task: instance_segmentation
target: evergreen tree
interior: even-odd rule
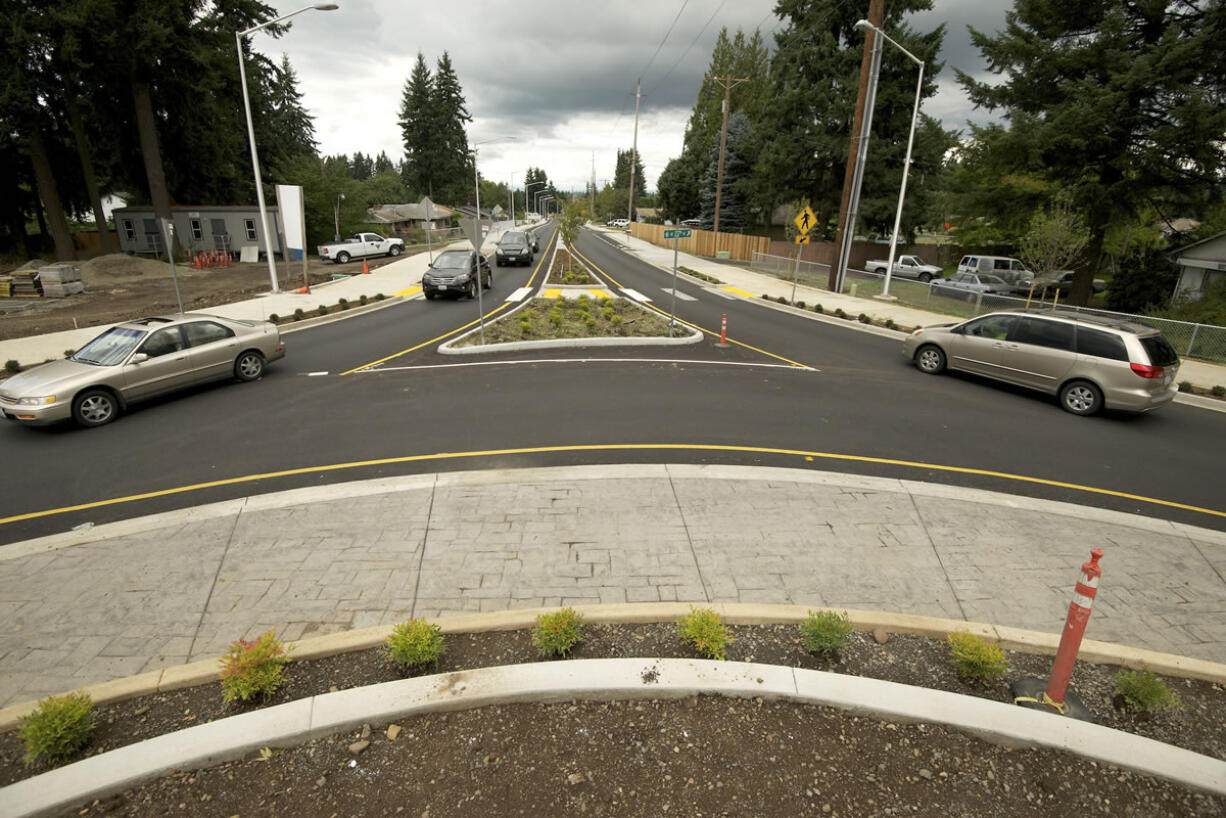
[[[385,151],[380,151],[374,162],[374,175],[380,175],[389,172],[398,172],[395,166],[387,155]]]
[[[741,111],[737,111],[729,117],[726,143],[723,188],[720,204],[720,232],[743,232],[747,224],[746,198],[743,189],[752,169],[745,155],[752,142],[751,126],[747,115]],[[718,172],[719,149],[718,142],[709,152],[709,160],[700,191],[701,217],[704,229],[713,229]]]
[[[633,149],[629,149],[625,151],[618,150],[617,155],[613,185],[615,189],[630,190],[630,162]],[[639,152],[635,157],[634,184],[635,197],[636,201],[645,194],[645,173],[642,161],[642,156]]]
[[[1156,196],[1192,208],[1221,200],[1226,132],[1226,54],[1221,45],[1226,34],[1226,4],[1213,0],[1179,3],[1106,3],[1095,0],[1018,0],[1006,17],[1006,30],[990,36],[972,29],[972,40],[1004,81],[980,82],[959,71],[959,79],[977,106],[1004,113],[1011,127],[997,136],[1011,167],[1040,174],[1060,190],[1070,192],[1090,231],[1087,261],[1077,272],[1070,295],[1072,303],[1086,303],[1110,225],[1134,217],[1140,207]]]
[[[434,199],[434,187],[439,178],[439,171],[436,152],[434,148],[435,137],[432,118],[432,107],[434,96],[434,81],[423,55],[419,52],[412,72],[406,81],[402,96],[399,118],[405,153],[401,176],[406,185],[412,189],[424,191]]]
[[[298,88],[298,79],[287,55],[283,54],[280,64],[271,75],[269,115],[280,137],[279,141],[290,155],[314,155],[317,149],[313,119],[302,105],[302,95]]]
[[[455,202],[465,200],[467,191],[472,189],[473,166],[466,134],[466,124],[472,119],[467,110],[462,89],[448,53],[444,52],[437,62],[432,99],[435,132],[438,138],[437,151],[439,167],[439,178],[443,186],[438,192],[443,201]]]
[[[355,152],[349,166],[348,171],[349,176],[354,179],[360,181],[365,181],[371,179],[374,175],[374,161],[372,157],[364,155],[360,152]]]

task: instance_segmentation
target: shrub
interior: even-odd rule
[[[846,318],[847,314],[840,308],[836,308],[835,313],[836,317],[841,318]]]
[[[95,716],[91,699],[86,693],[71,693],[64,696],[53,696],[40,701],[36,710],[21,720],[18,734],[24,745],[26,766],[31,766],[41,761],[62,759],[71,755],[84,746],[89,740],[95,725]]]
[[[582,293],[577,299],[577,304],[582,308],[586,308],[591,300],[589,295]]]
[[[1177,695],[1170,690],[1165,683],[1152,672],[1148,670],[1137,671],[1123,670],[1116,674],[1115,679],[1116,691],[1126,707],[1131,710],[1147,713],[1158,712],[1169,708],[1180,709],[1182,705]]]
[[[422,619],[413,619],[406,622],[396,625],[386,639],[383,649],[384,656],[406,672],[429,664],[436,663],[445,652],[445,642],[439,626],[429,623]]]
[[[899,328],[895,321],[891,318],[887,318],[884,325],[888,329],[893,330]]]
[[[609,320],[611,325],[615,326],[621,324],[622,320],[621,316],[614,314]]]
[[[677,621],[678,634],[683,642],[693,647],[700,653],[708,658],[720,660],[726,659],[726,644],[731,640],[726,627],[717,613],[710,608],[698,609],[691,608],[691,612]]]
[[[802,300],[800,301],[795,302],[795,306],[800,309],[805,309],[806,305],[804,301]]]
[[[819,303],[814,305],[813,309],[816,313],[820,314],[824,313],[824,307]]]
[[[359,303],[364,306],[368,304],[368,299],[367,295],[361,294],[359,298]]]
[[[349,303],[347,299],[342,297],[338,301],[338,305],[340,310],[345,310],[349,308]]]
[[[375,295],[375,300],[377,301],[381,301],[385,299],[385,298],[384,294],[380,292]]]
[[[64,352],[64,358],[68,358],[75,354],[75,350],[71,349],[66,349]]]
[[[958,674],[970,681],[989,681],[1002,677],[1007,668],[1007,662],[1003,651],[1000,647],[970,633],[965,631],[948,634],[947,641],[950,647],[950,663]]]
[[[787,304],[788,302],[787,298],[783,296],[778,296],[777,298],[776,296],[776,301],[781,304]]]
[[[1212,387],[1210,392],[1212,396],[1220,398],[1226,397],[1226,386],[1216,385]]]
[[[285,667],[289,660],[287,647],[278,639],[274,630],[269,630],[252,642],[240,639],[233,642],[220,660],[221,666],[220,674],[224,701],[246,701],[258,695],[267,699],[284,681]]]
[[[768,294],[762,293],[761,298],[765,300],[769,300],[770,298]]]
[[[521,333],[526,336],[531,334],[532,327],[531,326],[531,322],[527,319],[522,319],[520,322]]]
[[[584,320],[585,327],[589,330],[596,330],[597,322],[595,318],[589,314],[587,314]]]
[[[536,623],[531,635],[532,642],[542,656],[565,656],[581,641],[584,624],[582,616],[568,606],[556,612],[537,616]]]
[[[320,304],[317,309],[318,316],[323,316],[328,314],[328,309],[326,305]]]
[[[806,650],[812,653],[828,656],[832,655],[842,646],[853,631],[847,613],[838,614],[831,611],[822,612],[811,612],[799,628]]]
[[[1179,382],[1178,387],[1178,391],[1182,393],[1192,393],[1194,389],[1192,382],[1187,380]]]
[[[867,314],[861,313],[858,317],[858,322],[865,324],[871,324],[872,320]]]
[[[606,321],[611,321],[615,317],[615,313],[614,309],[610,306],[603,309],[601,314]]]
[[[271,313],[268,317],[268,321],[275,324],[279,322],[280,316],[276,313]]]
[[[294,321],[302,320],[305,316],[304,310],[301,308],[296,308],[292,316]]]
[[[19,372],[20,366],[17,360],[13,359],[10,359],[5,362],[4,368],[7,373],[14,373]]]

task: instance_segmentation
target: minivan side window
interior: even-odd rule
[[[1072,324],[1032,317],[1022,317],[1018,321],[1009,340],[1017,342],[1067,351],[1074,351],[1074,328]]]
[[[993,266],[995,270],[1010,270],[1010,260],[1008,259],[999,258],[994,260]]]
[[[1078,354],[1086,355],[1115,360],[1128,361],[1128,356],[1124,343],[1118,336],[1098,330],[1078,326],[1076,333],[1076,350]]]
[[[964,327],[964,334],[968,336],[992,338],[1000,340],[1006,339],[1017,320],[1017,316],[1011,315],[990,315],[968,323]]]

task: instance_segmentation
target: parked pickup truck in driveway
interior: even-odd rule
[[[399,238],[386,238],[376,233],[364,233],[356,234],[340,242],[318,246],[319,257],[324,260],[331,260],[337,264],[346,263],[352,259],[385,255],[396,257],[404,251],[404,240]]]
[[[902,255],[896,259],[892,275],[898,277],[915,279],[927,283],[933,279],[942,277],[942,268],[932,265],[925,264],[919,257],[912,255]],[[868,272],[877,273],[884,275],[888,266],[888,260],[871,260],[866,263],[865,268]]]

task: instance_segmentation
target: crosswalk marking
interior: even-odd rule
[[[676,298],[685,301],[696,301],[696,298],[678,290],[674,291],[674,289],[670,287],[663,287],[664,292],[671,297],[675,293]]]
[[[520,302],[532,292],[532,288],[528,287],[521,287],[509,295],[505,300],[509,302]]]
[[[627,288],[622,288],[622,293],[628,297],[640,302],[650,302],[651,299],[636,290]]]

